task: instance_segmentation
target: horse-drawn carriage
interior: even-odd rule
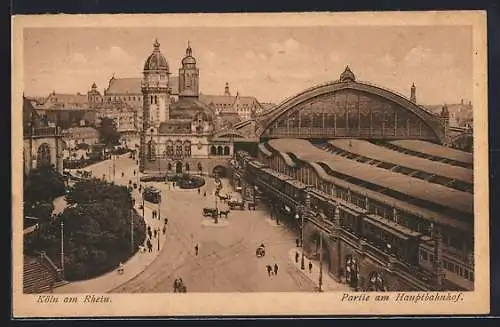
[[[228,205],[231,210],[237,209],[242,210],[244,210],[245,206],[244,203],[245,205],[244,201],[232,200],[230,201],[228,201]]]
[[[255,210],[256,208],[256,203],[254,202],[249,202],[247,203],[248,209],[249,210]]]
[[[256,250],[256,256],[260,258],[261,257],[265,256],[266,253],[265,248],[263,244],[261,244]]]
[[[216,217],[218,214],[218,209],[216,208],[203,208],[203,216],[207,217]]]

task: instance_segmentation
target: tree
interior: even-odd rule
[[[55,198],[64,194],[65,192],[65,187],[63,178],[55,169],[55,168],[49,165],[44,165],[31,171],[24,183],[24,202],[31,203],[31,204],[39,202],[52,202]]]
[[[104,144],[108,147],[120,144],[119,139],[120,141],[121,135],[117,130],[115,122],[111,118],[107,117],[102,117],[101,124],[98,130],[100,142]]]
[[[81,181],[73,185],[68,191],[66,197],[66,201],[70,206],[75,204],[79,205],[96,203],[108,200],[125,205],[125,209],[131,209],[131,196],[126,186],[115,185],[99,179],[95,179]]]
[[[144,242],[146,228],[144,220],[132,208],[132,200],[127,190],[122,187],[95,180],[78,182],[70,191],[67,198],[76,206],[69,206],[59,215],[48,224],[42,225],[39,231],[26,235],[24,248],[27,253],[34,253],[41,250],[45,250],[48,256],[55,262],[60,262],[60,252],[61,230],[60,223],[62,218],[64,222],[65,248],[65,278],[70,281],[86,279],[100,275],[115,269],[120,262],[125,262],[138,248]],[[133,219],[134,233],[134,251],[131,251],[131,219]]]
[[[48,222],[51,217],[54,210],[54,204],[51,202],[41,201],[43,202],[32,203],[26,202],[24,205],[24,217],[33,217],[38,218],[40,223]]]

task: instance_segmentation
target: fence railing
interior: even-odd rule
[[[49,265],[55,272],[57,274],[58,278],[63,279],[62,269],[56,266],[56,265],[47,255],[45,251],[41,251],[40,254],[41,259],[46,261]]]

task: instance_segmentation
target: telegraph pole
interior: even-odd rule
[[[303,270],[305,269],[304,254],[304,213],[303,210],[300,214],[301,222],[301,241],[300,239],[301,247],[301,269]]]
[[[322,235],[320,235],[320,258],[319,277],[319,292],[322,292],[323,274],[323,246]]]
[[[64,278],[64,222],[62,218],[61,219],[61,259],[60,257],[61,263],[61,269],[62,275]]]
[[[161,197],[160,200],[158,203],[158,218],[161,222],[161,207],[160,209]],[[158,251],[160,251],[160,231],[158,227]]]
[[[135,199],[132,199],[132,207],[130,212],[131,222],[131,250],[133,255],[135,247],[134,244],[134,225],[133,221],[134,217],[134,211]]]

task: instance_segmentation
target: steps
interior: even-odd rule
[[[40,258],[31,257],[24,255],[23,272],[23,293],[41,293],[50,292],[51,288],[57,287],[67,283],[61,279],[53,268],[46,262]]]

